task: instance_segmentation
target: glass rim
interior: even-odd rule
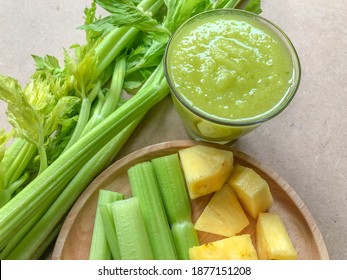
[[[193,16],[181,24],[172,34],[165,49],[163,62],[164,66],[164,74],[169,86],[171,92],[182,105],[191,112],[203,119],[220,125],[237,126],[249,126],[259,124],[271,119],[280,114],[289,104],[295,96],[301,81],[301,67],[298,54],[293,44],[290,39],[282,29],[271,21],[257,14],[244,10],[229,8],[222,9],[217,9],[205,11],[197,14]],[[183,28],[192,21],[211,13],[231,13],[236,13],[251,17],[265,24],[269,28],[278,35],[280,39],[288,50],[292,58],[294,78],[293,86],[287,91],[279,103],[269,110],[259,115],[253,116],[254,117],[232,119],[220,117],[210,114],[188,103],[184,98],[176,89],[170,76],[168,69],[168,54],[172,41]]]

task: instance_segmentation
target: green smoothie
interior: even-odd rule
[[[198,115],[220,124],[226,124],[230,121],[235,124],[249,123],[254,124],[260,119],[281,110],[282,106],[298,83],[297,75],[294,65],[293,53],[288,50],[288,44],[285,44],[280,32],[257,18],[252,14],[239,11],[221,10],[217,12],[208,12],[198,16],[188,22],[178,30],[171,40],[166,55],[166,69],[168,81],[177,98],[191,111]]]

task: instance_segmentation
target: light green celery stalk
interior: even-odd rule
[[[9,138],[8,134],[5,133],[5,130],[1,129],[0,132],[0,207],[6,203],[9,199],[9,197],[8,192],[4,189],[6,188],[5,177],[5,170],[3,162],[3,158],[5,153],[6,145],[7,142]]]
[[[177,259],[177,255],[173,239],[165,211],[158,184],[152,163],[149,161],[136,164],[128,169],[128,175],[132,196],[138,198],[142,214],[144,218],[145,225],[148,233],[150,243],[152,248],[154,259],[158,260]]]
[[[133,197],[112,203],[112,212],[117,235],[120,253],[122,260],[153,260],[153,254],[148,234],[146,228],[139,201],[137,197]]]
[[[243,0],[216,0],[211,3],[212,5],[212,9],[225,8],[234,8]]]
[[[179,158],[177,153],[164,156],[158,157],[151,160],[154,167],[155,173],[159,184],[159,188],[171,228],[171,230],[175,245],[179,259],[188,260],[189,258],[189,248],[199,245],[198,237],[191,218],[191,207],[187,189],[183,173],[180,164]]]
[[[93,101],[99,93],[101,89],[101,85],[100,82],[96,82],[93,86],[93,88],[88,91],[84,88],[87,86],[83,86],[80,92],[82,101],[81,108],[79,114],[77,123],[73,133],[69,141],[66,146],[64,151],[67,151],[81,136],[84,129],[87,124],[89,119]]]
[[[7,185],[7,188],[5,189],[5,193],[6,191],[9,198],[10,198],[20,191],[21,187],[22,187],[29,181],[30,177],[30,173],[29,171],[27,172],[23,172],[19,178],[11,184]]]
[[[124,199],[124,195],[116,192],[102,189],[99,190],[98,199],[95,218],[90,250],[89,259],[96,260],[103,260],[114,259],[118,256],[118,260],[120,257],[119,250],[117,242],[114,246],[109,246],[109,242],[107,238],[107,234],[112,231],[112,225],[110,230],[107,226],[108,224],[103,217],[106,214],[103,208],[106,204],[122,199]],[[112,255],[110,254],[112,250]]]
[[[9,185],[15,182],[21,175],[33,157],[37,152],[37,149],[35,145],[28,142],[23,139],[22,145],[18,146],[17,146],[15,150],[11,150],[11,156],[16,156],[13,161],[11,161],[10,165],[6,165],[6,173],[5,175],[7,184]]]
[[[100,212],[102,220],[102,228],[105,234],[105,240],[108,247],[111,252],[111,259],[118,260],[122,259],[121,258],[117,235],[111,208],[112,203],[108,203],[106,204],[100,205]]]
[[[52,202],[48,200],[45,200],[41,202],[40,208],[27,218],[26,220],[18,230],[12,234],[11,238],[9,241],[0,253],[0,259],[8,259],[8,258],[12,259],[13,258],[9,256],[13,250],[18,244],[26,235],[33,226],[45,213],[46,209],[50,206]],[[59,193],[59,190],[55,190],[53,193],[56,197]],[[51,233],[51,228],[46,228],[47,231],[48,229]],[[41,243],[40,246],[38,247],[41,247]],[[37,249],[36,247],[35,250]]]
[[[140,31],[138,28],[126,26],[115,28],[96,46],[95,53],[98,59],[97,72],[98,74],[105,70],[108,65],[126,48],[128,47],[131,42],[136,39]],[[118,1],[100,0],[96,0],[96,3],[100,5],[103,8],[111,13],[115,11],[114,7],[116,3],[113,2],[119,2],[116,10],[120,9],[122,12],[122,16],[119,18],[124,18],[127,14],[127,7],[130,3],[130,1]],[[142,11],[146,11],[151,14],[157,13],[163,5],[164,1],[162,0],[142,0],[137,6],[138,10]],[[134,8],[131,9],[134,11]]]
[[[110,89],[109,90],[104,98],[105,100],[100,101],[100,105],[98,109],[97,107],[91,118],[86,125],[83,130],[82,135],[83,135],[101,122],[110,114],[116,109],[123,87],[123,83],[125,74],[126,64],[126,60],[125,56],[124,56],[117,59],[111,81]],[[103,99],[103,95],[102,96]]]

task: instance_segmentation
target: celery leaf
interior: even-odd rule
[[[133,27],[137,28],[142,31],[170,35],[170,32],[164,28],[152,17],[151,13],[146,12],[140,9],[130,0],[119,0],[115,1],[107,0],[96,0],[97,4],[103,8],[110,13],[110,15],[80,27],[81,29],[90,30],[106,33],[114,29],[114,27],[120,27],[124,26]]]
[[[39,138],[42,138],[38,135],[42,132],[42,124],[39,117],[38,113],[31,105],[27,97],[22,90],[17,80],[13,78],[8,77],[0,76],[0,98],[8,103],[8,107],[7,114],[9,123],[13,126],[17,134],[25,139],[29,142],[34,144],[39,145]]]
[[[261,5],[261,0],[250,0],[246,5],[244,8],[246,11],[254,12],[252,13],[260,14],[262,12]]]

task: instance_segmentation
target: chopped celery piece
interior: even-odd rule
[[[128,175],[132,193],[134,197],[138,197],[141,210],[143,215],[153,252],[154,258],[158,260],[177,259],[177,256],[173,240],[165,211],[154,169],[151,162],[147,161],[135,165],[128,169]]]
[[[171,227],[172,234],[176,248],[179,260],[189,260],[189,249],[195,246],[196,246],[200,245],[197,233],[194,227],[194,224],[189,220],[185,220],[187,221],[182,221],[172,224]]]
[[[199,245],[198,237],[191,220],[191,208],[190,201],[183,173],[180,164],[178,153],[160,157],[152,159],[152,161],[158,181],[159,187],[171,228],[172,234],[179,259],[189,259],[189,248]]]
[[[115,226],[111,207],[114,202],[110,202],[110,203],[100,205],[100,211],[103,223],[103,225],[108,246],[111,252],[112,259],[116,260],[121,258],[118,242],[118,240]]]
[[[126,260],[149,260],[153,259],[153,255],[151,247],[145,225],[141,211],[138,198],[134,197],[128,199],[119,201],[112,203],[111,207],[117,234],[121,259]]]
[[[89,259],[94,260],[104,260],[111,259],[111,252],[106,236],[106,231],[108,228],[104,226],[103,220],[101,214],[101,206],[107,203],[113,202],[124,198],[124,195],[119,193],[107,190],[102,190],[102,188],[99,192],[97,208],[96,209],[96,214],[94,222],[94,226],[89,257]],[[114,258],[113,254],[112,255]]]

